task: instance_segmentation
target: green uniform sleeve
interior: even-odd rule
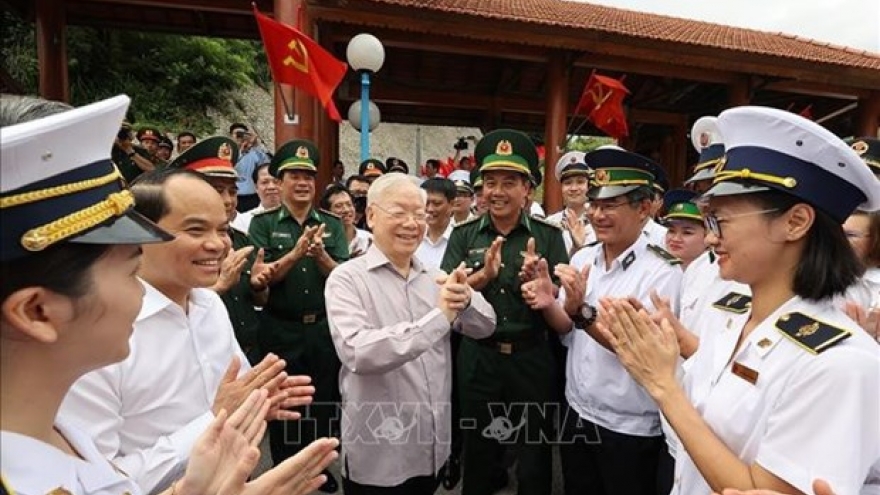
[[[348,242],[344,233],[343,227],[340,221],[333,219],[325,219],[327,226],[326,228],[332,232],[333,244],[328,251],[328,253],[336,262],[341,263],[348,260],[350,256]]]
[[[569,257],[566,251],[562,231],[552,227],[547,234],[547,246],[545,250],[544,256],[547,261],[549,273],[554,284],[559,285],[558,277],[554,273],[554,269],[556,265],[569,262]]]
[[[448,273],[455,269],[461,262],[465,260],[467,247],[466,233],[464,228],[455,228],[451,233],[443,259],[441,263],[441,269]]]
[[[264,260],[267,262],[275,261],[282,253],[277,253],[271,247],[270,242],[272,227],[271,218],[267,215],[258,215],[253,218],[249,227],[249,235],[250,241],[257,249],[264,248]]]

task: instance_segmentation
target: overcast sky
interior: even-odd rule
[[[695,19],[721,24],[758,29],[763,31],[784,32],[818,40],[880,53],[880,0],[662,0],[589,0],[593,3],[635,10]]]

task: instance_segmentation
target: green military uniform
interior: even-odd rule
[[[338,407],[340,400],[338,378],[340,363],[331,339],[327,320],[324,293],[326,278],[315,259],[306,256],[292,266],[286,277],[280,282],[271,286],[269,299],[264,309],[258,339],[262,351],[276,353],[288,362],[287,374],[308,374],[316,390],[313,405],[303,412],[303,419],[286,427],[281,421],[270,424],[272,455],[276,463],[294,454],[318,436],[331,435],[330,419],[338,421]],[[336,215],[311,208],[302,224],[295,219],[284,204],[276,208],[255,215],[251,223],[249,233],[254,246],[264,249],[266,262],[278,260],[293,249],[306,228],[325,224],[323,243],[326,251],[336,262],[344,262],[350,257],[342,223]],[[269,172],[280,179],[283,173],[296,170],[316,173],[318,162],[317,148],[309,141],[293,141],[281,147],[272,159]]]
[[[457,226],[452,233],[442,264],[443,270],[450,271],[463,262],[475,271],[482,270],[486,251],[498,236],[506,237],[501,249],[502,265],[496,278],[488,282],[481,292],[497,313],[497,329],[492,337],[480,340],[464,337],[457,361],[462,420],[475,426],[465,431],[465,454],[463,495],[484,495],[492,492],[498,472],[486,468],[486,463],[499,459],[503,442],[518,444],[518,485],[520,494],[547,495],[551,490],[552,457],[550,448],[557,376],[555,360],[548,339],[548,327],[540,311],[531,310],[522,298],[519,276],[528,239],[534,237],[537,253],[548,261],[551,271],[556,264],[568,262],[561,229],[522,212],[518,224],[506,235],[497,230],[489,213]],[[500,130],[487,134],[479,143],[475,152],[482,175],[493,170],[517,171],[529,177],[537,166],[537,157],[534,146],[526,135],[514,131]],[[510,428],[523,427],[508,437],[505,421]],[[528,415],[524,416],[523,404],[528,404]]]
[[[127,183],[131,183],[144,172],[133,160],[129,155],[118,146],[114,145],[112,150],[111,157],[112,161],[114,162]],[[152,161],[152,159],[146,150],[138,146],[133,147],[134,152],[142,157]]]

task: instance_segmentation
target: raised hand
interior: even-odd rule
[[[554,296],[554,287],[549,272],[547,260],[542,258],[535,263],[534,279],[525,283],[521,287],[522,297],[529,307],[535,310],[542,310],[557,302]]]
[[[250,285],[252,290],[256,292],[261,292],[267,288],[277,268],[277,264],[273,263],[266,263],[264,260],[265,253],[262,247],[258,251],[251,269]]]
[[[312,233],[311,238],[306,251],[306,256],[314,258],[321,256],[324,252],[324,244],[323,240],[326,227],[325,224],[320,224]]]
[[[577,270],[574,266],[565,264],[560,264],[555,267],[554,272],[560,282],[561,287],[565,290],[565,299],[563,303],[563,308],[567,314],[572,315],[577,314],[580,308],[584,304],[587,291],[587,283],[590,271],[590,264],[586,264],[581,270]]]
[[[306,375],[298,375],[296,376],[289,376],[275,389],[270,391],[270,399],[271,405],[267,417],[271,420],[293,420],[300,419],[300,413],[295,411],[289,411],[288,409],[310,404],[312,402],[315,391],[315,387],[311,385],[311,378]]]
[[[505,240],[503,236],[498,236],[492,243],[485,253],[484,260],[484,266],[483,271],[487,280],[494,280],[498,275],[502,266],[502,262],[501,249]]]
[[[659,326],[663,320],[667,320],[674,331],[683,357],[690,357],[699,345],[699,338],[684,326],[672,310],[669,298],[661,297],[655,290],[651,290],[650,294],[650,298],[655,309],[650,316],[652,321]],[[630,303],[638,310],[642,309],[641,304],[635,305],[631,299]]]
[[[847,301],[844,308],[845,313],[860,326],[870,335],[876,340],[880,341],[880,307],[874,307],[867,310],[861,305],[855,302]]]
[[[537,263],[540,257],[536,252],[535,239],[531,237],[527,240],[526,250],[522,254],[524,258],[519,276],[522,282],[528,282],[534,279]]]
[[[450,322],[454,321],[458,314],[469,306],[472,294],[472,289],[467,283],[467,272],[464,261],[446,277],[442,281],[439,297],[438,306]]]
[[[253,481],[247,482],[247,478],[256,465],[259,458],[258,454],[255,459],[243,459],[240,468],[235,472],[230,471],[217,495],[303,495],[316,491],[327,479],[321,473],[339,456],[335,449],[339,446],[338,440],[331,438],[322,438],[311,443],[306,448],[260,476]],[[246,468],[252,464],[250,470]],[[242,475],[246,470],[247,474]]]
[[[572,238],[573,245],[579,248],[584,246],[586,243],[586,236],[587,234],[586,225],[572,209],[567,209],[564,215],[564,223]]]
[[[294,260],[299,260],[306,256],[313,241],[313,237],[319,226],[306,226],[290,254]]]
[[[236,379],[241,366],[238,356],[234,356],[227,370],[222,379],[213,403],[212,410],[216,416],[223,409],[228,411],[237,409],[254,390],[263,389],[270,391],[276,389],[288,378],[284,371],[286,363],[273,354],[269,354],[259,363],[241,377]]]
[[[226,292],[236,285],[240,279],[241,273],[247,263],[248,258],[255,248],[252,246],[246,246],[236,250],[228,252],[221,265],[220,274],[218,279],[215,283],[212,288],[216,292],[222,294]]]

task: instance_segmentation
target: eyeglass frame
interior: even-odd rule
[[[417,223],[422,224],[426,223],[427,217],[427,212],[423,211],[419,213],[408,212],[403,210],[394,211],[390,211],[378,203],[373,203],[367,206],[374,206],[376,207],[391,217],[395,222],[404,223],[411,219]]]
[[[601,211],[607,213],[611,212],[612,213],[617,211],[621,207],[625,205],[631,205],[638,202],[634,202],[627,199],[623,200],[625,201],[616,204],[604,206],[602,205],[594,205],[594,201],[588,201],[586,208],[586,212],[592,214],[596,213],[597,211]]]
[[[710,233],[720,240],[723,236],[719,222],[719,219],[725,221],[741,217],[753,216],[763,214],[781,211],[781,208],[772,208],[770,209],[760,210],[728,215],[720,217],[709,211],[703,211],[703,215],[704,225],[708,233]]]

